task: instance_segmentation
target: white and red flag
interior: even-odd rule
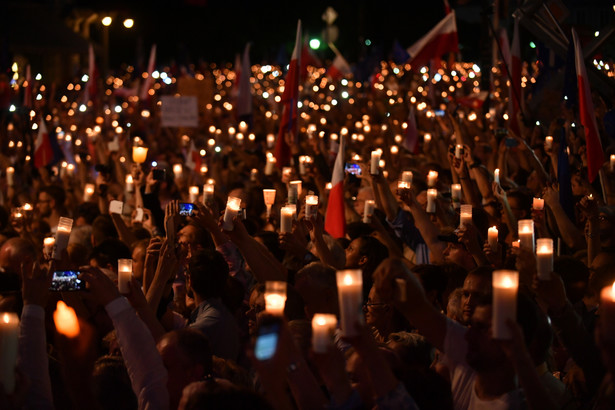
[[[50,140],[48,131],[44,120],[41,118],[38,129],[38,133],[37,137],[35,141],[34,150],[34,164],[35,168],[45,167],[50,164],[53,158],[53,152]]]
[[[585,131],[586,139],[586,149],[588,172],[588,178],[590,182],[593,182],[598,174],[604,162],[604,154],[599,134],[591,95],[591,91],[586,71],[582,48],[576,31],[572,28],[572,33],[575,50],[575,62],[578,86],[580,119]]]
[[[418,67],[427,65],[431,59],[439,60],[442,55],[450,52],[455,53],[459,52],[458,37],[454,10],[448,14],[429,32],[406,50],[411,58],[410,62],[413,66]]]
[[[332,175],[331,188],[329,195],[325,219],[325,231],[335,238],[341,238],[345,236],[345,206],[344,197],[345,157],[345,139],[343,135],[340,135],[340,140],[339,147]]]
[[[236,113],[238,118],[251,115],[252,113],[252,95],[250,78],[251,76],[251,67],[249,54],[250,48],[250,43],[246,44],[241,62],[241,68],[239,72],[238,85],[238,90],[236,106]]]
[[[336,52],[336,56],[333,61],[332,65],[328,68],[327,74],[331,79],[335,80],[339,80],[343,78],[352,74],[351,68],[348,63],[342,55],[338,52]]]

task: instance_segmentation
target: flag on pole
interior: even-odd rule
[[[322,62],[320,60],[310,49],[307,36],[305,36],[301,52],[300,64],[301,70],[300,69],[301,75],[300,77],[302,82],[306,80],[308,72],[307,69],[308,65],[319,68],[323,66]]]
[[[251,67],[249,54],[250,48],[250,43],[246,44],[241,62],[241,69],[238,74],[239,78],[236,107],[237,118],[248,117],[252,114],[252,98],[250,78],[251,76]]]
[[[140,99],[142,102],[147,100],[149,90],[153,81],[152,74],[154,70],[155,63],[156,57],[156,45],[154,44],[151,49],[148,65],[147,71],[148,75],[142,87],[140,95]]]
[[[450,14],[452,10],[451,8],[448,0],[443,0],[445,13],[446,15]]]
[[[578,85],[580,120],[584,128],[586,139],[586,148],[588,172],[588,178],[590,183],[594,181],[598,173],[604,162],[604,155],[598,131],[588,78],[586,72],[583,54],[580,42],[576,31],[572,29],[573,38],[575,49],[575,61]]]
[[[510,71],[509,106],[508,110],[509,118],[508,123],[510,128],[518,135],[520,134],[519,126],[517,117],[520,111],[521,111],[520,106],[521,101],[519,99],[521,95],[521,63],[519,37],[518,19],[515,19],[513,37],[510,53],[510,61],[507,63]]]
[[[200,170],[202,163],[202,158],[199,152],[196,148],[193,139],[191,139],[186,156],[185,166],[197,172]]]
[[[409,111],[408,119],[403,142],[403,147],[411,153],[417,154],[418,150],[418,145],[419,135],[416,122],[415,110],[413,105],[411,105]]]
[[[50,140],[48,131],[44,120],[41,118],[38,129],[38,133],[37,137],[35,141],[34,150],[34,164],[35,168],[45,167],[50,164],[53,158],[53,151]]]
[[[427,65],[430,59],[439,59],[443,54],[451,52],[456,53],[459,51],[457,29],[455,17],[455,11],[451,11],[451,13],[447,14],[434,28],[410,47],[406,50],[410,55],[411,59],[410,63],[414,66],[422,66]]]
[[[87,92],[88,96],[86,102],[90,99],[96,101],[98,90],[98,71],[95,62],[95,55],[93,47],[91,43],[89,46],[88,59],[89,60],[88,75]]]
[[[296,41],[287,73],[285,79],[284,90],[281,101],[284,105],[277,139],[274,151],[274,156],[276,159],[276,164],[280,169],[290,163],[291,154],[289,142],[286,139],[286,133],[296,136],[297,113],[298,93],[299,75],[298,71],[300,67],[299,56],[301,45],[301,19],[297,24]]]
[[[337,52],[332,64],[327,71],[327,75],[334,80],[339,80],[346,76],[351,75],[352,73],[351,69],[348,63],[341,54],[342,53]]]
[[[30,65],[27,65],[26,69],[25,84],[27,84],[24,88],[24,99],[23,103],[24,107],[32,107],[32,91],[33,89],[32,84],[31,69]]]
[[[343,135],[340,135],[340,140],[339,147],[333,170],[331,185],[332,185],[329,195],[325,219],[325,231],[335,238],[341,238],[345,236],[345,215],[344,192],[344,184],[345,170],[344,172],[345,160],[344,156],[345,150],[345,140]]]

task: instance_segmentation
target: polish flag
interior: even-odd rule
[[[34,166],[37,168],[44,167],[50,164],[53,158],[53,152],[50,140],[48,131],[45,123],[42,118],[39,123],[38,133],[37,137],[35,141],[34,152]]]
[[[274,156],[276,159],[276,164],[280,169],[290,163],[291,153],[289,144],[294,142],[285,140],[288,132],[291,137],[296,137],[297,113],[299,75],[298,71],[300,67],[299,56],[301,48],[301,20],[299,20],[297,25],[296,40],[288,70],[285,79],[284,91],[281,100],[284,105],[277,139],[274,151]]]
[[[407,126],[404,137],[403,144],[404,148],[411,153],[416,154],[418,153],[418,145],[419,135],[416,122],[415,110],[413,105],[411,105],[409,111]]]
[[[418,67],[427,65],[431,59],[439,59],[443,54],[451,52],[456,53],[459,51],[457,29],[455,17],[455,11],[451,11],[446,17],[439,22],[432,30],[407,49],[408,54],[410,54],[411,58],[410,62],[413,66]]]
[[[339,80],[343,78],[352,74],[351,68],[348,63],[340,53],[336,53],[336,56],[333,61],[332,65],[328,68],[327,74],[331,79],[335,80]]]
[[[186,155],[186,159],[185,163],[186,167],[198,172],[200,170],[202,163],[202,158],[199,152],[196,148],[193,140],[191,139],[187,154]]]
[[[250,48],[250,42],[245,47],[241,64],[241,68],[239,72],[238,85],[238,90],[236,106],[236,112],[238,118],[251,115],[252,113],[252,98],[250,78],[251,76],[251,67],[249,54]]]
[[[445,12],[446,15],[450,14],[452,10],[451,8],[448,0],[443,0]]]
[[[334,166],[331,183],[332,187],[329,193],[328,201],[325,219],[325,231],[335,238],[340,238],[345,237],[345,215],[344,192],[344,181],[345,173],[344,169],[345,163],[344,155],[345,149],[345,141],[344,136],[340,135],[340,141],[337,155]]]
[[[509,91],[509,106],[508,110],[509,118],[508,123],[510,128],[518,135],[520,135],[518,120],[518,113],[521,111],[519,98],[521,97],[521,63],[519,37],[518,19],[517,21],[515,18],[513,38],[510,53],[510,61],[507,62],[510,72],[509,80],[511,84]]]
[[[301,75],[301,81],[305,81],[308,73],[307,69],[308,65],[319,68],[324,66],[321,61],[316,55],[312,54],[314,53],[309,48],[307,35],[304,40],[301,52],[301,59],[300,63],[301,71],[300,69]]]
[[[580,120],[584,128],[586,136],[586,147],[588,170],[588,178],[590,182],[593,182],[598,174],[604,162],[604,155],[598,130],[590,88],[585,66],[582,48],[576,31],[572,29],[573,38],[575,50],[575,61],[578,86],[579,100]]]
[[[24,87],[24,99],[23,103],[24,107],[32,107],[32,91],[33,89],[32,84],[31,69],[30,65],[27,65],[26,70],[26,75],[25,82],[28,85]]]
[[[488,96],[488,91],[481,91],[478,93],[473,93],[463,97],[457,99],[458,104],[474,109],[479,109],[483,106],[485,101]]]
[[[89,58],[88,77],[87,90],[90,99],[95,100],[98,92],[98,83],[97,85],[98,77],[98,71],[95,62],[95,55],[94,50],[92,44],[89,45],[89,50],[88,54]]]
[[[147,71],[148,75],[142,87],[140,95],[140,101],[146,101],[148,97],[148,93],[150,88],[153,81],[152,74],[154,70],[155,63],[156,57],[156,45],[154,44],[151,49],[148,65]]]

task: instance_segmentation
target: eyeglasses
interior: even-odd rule
[[[362,305],[366,308],[370,307],[377,306],[387,305],[387,303],[374,303],[369,301],[363,304],[365,305]]]

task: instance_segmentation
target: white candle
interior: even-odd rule
[[[541,211],[544,209],[544,199],[535,197],[533,199],[533,205],[532,207],[534,210]]]
[[[234,227],[233,222],[234,219],[237,215],[240,210],[241,206],[241,199],[236,197],[228,197],[225,211],[223,220],[223,224],[222,229],[228,231],[232,231]]]
[[[175,179],[181,179],[183,174],[182,164],[175,164],[173,167],[173,171]]]
[[[459,144],[456,144],[455,149],[455,158],[461,159],[462,158],[463,150],[463,145]]]
[[[296,204],[298,198],[301,194],[302,186],[302,181],[298,180],[294,180],[296,181],[290,181],[288,192],[288,203],[292,204]]]
[[[14,175],[15,169],[12,167],[7,167],[6,172],[7,185],[10,186],[14,186]]]
[[[613,155],[610,155],[610,168],[612,172],[615,172],[615,154],[611,154]]]
[[[60,217],[56,232],[55,241],[55,245],[52,254],[52,258],[56,260],[60,260],[62,253],[66,248],[68,244],[69,239],[72,228],[73,220],[69,218],[64,217]]]
[[[435,189],[428,189],[427,192],[427,201],[426,212],[429,213],[435,213],[436,211],[436,206],[437,190]]]
[[[312,348],[315,353],[326,353],[331,345],[337,323],[337,319],[335,315],[331,314],[314,314],[312,321]]]
[[[11,394],[15,391],[15,373],[17,361],[18,348],[19,330],[19,320],[16,313],[2,312],[0,315],[0,380],[6,393]]]
[[[362,270],[343,270],[336,273],[341,327],[342,335],[348,337],[357,335],[355,327],[357,323],[361,321],[362,293]]]
[[[412,184],[413,180],[413,175],[412,171],[403,171],[402,173],[401,180],[406,182],[410,184]]]
[[[436,186],[438,177],[438,172],[436,171],[430,170],[427,176],[427,184],[429,188],[432,188]]]
[[[488,244],[492,251],[496,250],[498,246],[498,234],[499,236],[498,230],[496,226],[495,226],[488,228]]]
[[[274,189],[263,189],[263,194],[264,200],[267,210],[267,218],[269,218],[271,214],[271,209],[275,201],[276,190]]]
[[[125,184],[126,190],[129,194],[130,193],[134,192],[134,182],[133,177],[131,174],[127,174],[125,178]]]
[[[518,220],[518,235],[520,242],[520,247],[530,249],[533,254],[535,250],[534,243],[534,224],[533,220],[529,219],[523,220]]]
[[[318,213],[318,208],[319,200],[318,196],[314,195],[307,195],[305,201],[305,215],[307,219],[316,219],[316,217]]]
[[[400,190],[408,190],[411,188],[411,184],[405,181],[401,180],[398,181],[397,189]]]
[[[551,149],[553,146],[553,137],[551,136],[546,136],[545,139],[545,144],[544,144],[546,149]]]
[[[494,172],[494,179],[495,183],[499,185],[500,183],[500,169],[498,168],[496,168]]]
[[[469,227],[472,223],[472,205],[461,205],[460,214],[460,227]]]
[[[47,237],[43,239],[44,249],[44,253],[46,257],[51,257],[55,243],[55,238],[53,237]]]
[[[264,295],[266,307],[265,306],[266,313],[277,316],[283,316],[284,312],[285,304],[287,297],[287,283],[283,281],[266,281],[266,286]]]
[[[200,173],[203,175],[207,174],[208,170],[208,167],[206,165],[202,165],[200,169]]]
[[[275,135],[273,134],[268,134],[267,137],[267,144],[268,148],[272,148],[274,146],[275,140]]]
[[[258,174],[258,170],[255,168],[253,168],[250,173],[250,181],[252,182],[256,182],[257,180]]]
[[[206,205],[213,200],[214,192],[214,184],[206,183],[208,184],[204,184],[203,189],[203,204]]]
[[[537,241],[536,251],[537,271],[537,275],[539,280],[550,280],[550,275],[553,270],[553,248],[554,246],[553,239],[549,238],[538,238]]]
[[[131,279],[132,275],[133,267],[133,259],[118,259],[118,289],[121,294],[128,294],[130,291],[129,283]]]
[[[615,281],[612,286],[607,286],[601,290],[600,301],[600,317],[601,337],[607,341],[615,341]]]
[[[381,152],[376,150],[371,152],[371,156],[370,173],[373,175],[378,175],[379,173],[378,167],[381,157]]]
[[[495,270],[492,278],[493,290],[492,315],[492,337],[495,339],[511,339],[511,334],[506,322],[508,319],[516,321],[518,281],[519,277],[518,271],[504,270]]]
[[[275,163],[276,165],[276,158],[272,155],[268,154],[264,173],[268,176],[273,174]]]
[[[461,204],[461,184],[452,184],[451,187],[451,196],[453,205],[455,209],[456,209],[460,208]]]
[[[189,189],[189,202],[194,204],[198,201],[199,191],[199,187],[197,186],[190,186]]]
[[[295,211],[292,207],[286,206],[281,208],[280,213],[280,233],[288,233],[292,232],[292,224],[294,216]]]
[[[90,183],[89,183],[85,185],[83,199],[84,202],[88,202],[92,197],[95,191],[95,185]]]
[[[145,147],[133,146],[132,157],[134,162],[138,164],[144,163],[146,160],[147,154],[149,149]]]
[[[299,172],[302,176],[306,174],[306,156],[300,156],[299,159]]]
[[[68,306],[61,300],[57,302],[56,309],[54,312],[53,317],[56,329],[59,333],[69,338],[73,338],[79,335],[80,329],[78,319],[75,312],[73,308]]]
[[[371,223],[375,207],[375,201],[373,200],[365,200],[364,209],[363,219],[363,223]]]

